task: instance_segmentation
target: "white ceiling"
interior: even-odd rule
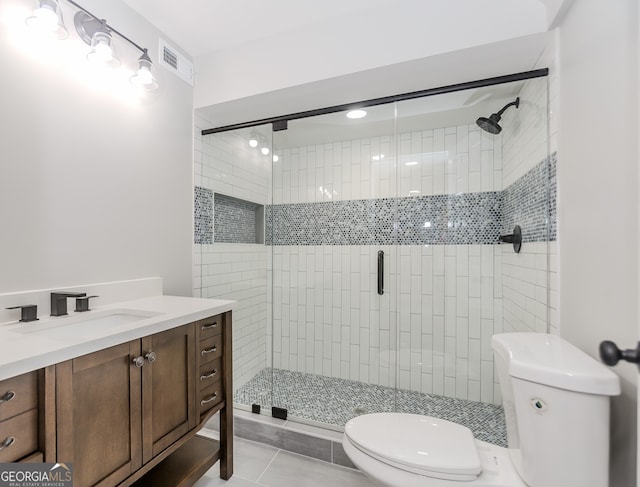
[[[122,0],[127,4],[168,35],[193,57],[219,50],[226,49],[327,20],[376,8],[389,3],[401,4],[403,0],[278,0],[274,1],[256,0]]]

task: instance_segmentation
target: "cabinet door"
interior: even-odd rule
[[[142,355],[147,359],[142,369],[143,443],[143,463],[147,462],[196,426],[197,412],[195,398],[195,381],[196,377],[195,358],[195,324],[189,324],[147,337],[142,339]]]
[[[73,462],[75,487],[96,486],[113,486],[125,479],[141,466],[141,370],[132,364],[132,359],[140,355],[140,341],[136,340],[90,354],[56,365],[57,404],[58,462]]]

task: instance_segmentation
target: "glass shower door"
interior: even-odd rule
[[[396,146],[394,133],[395,106],[385,105],[367,109],[363,118],[350,118],[343,112],[290,121],[287,130],[274,132],[274,149],[271,205],[267,217],[271,280],[273,405],[287,410],[290,417],[303,421],[319,422],[338,428],[353,416],[367,412],[393,410],[395,403],[397,330],[395,293],[396,277],[393,271],[397,259],[395,241]]]

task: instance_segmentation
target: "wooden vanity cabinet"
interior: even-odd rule
[[[48,397],[52,400],[55,391],[51,379],[54,373],[54,367],[31,372],[5,380],[0,381],[0,462],[33,462],[52,461],[55,457],[55,423],[53,413],[44,407]]]
[[[142,371],[132,363],[132,358],[141,356],[141,340],[136,340],[70,360],[56,365],[57,392],[56,397],[57,421],[57,453],[59,461],[72,463],[74,468],[74,487],[94,486],[115,486],[142,466]]]
[[[201,337],[199,328],[205,319],[70,360],[56,365],[57,461],[74,463],[74,487],[148,485],[174,487],[178,485],[192,485],[216,460],[221,459],[221,477],[228,479],[232,473],[232,419],[231,382],[231,311],[217,316],[228,343],[219,342],[220,386],[224,377],[228,377],[224,383],[228,390],[221,389],[216,406],[204,412],[200,404]],[[213,414],[221,410],[221,442],[195,437],[196,433]],[[204,454],[197,467],[187,466],[186,473],[178,473],[177,464],[194,458],[193,450]],[[170,481],[162,469],[168,466],[173,476]],[[178,482],[176,474],[184,477]]]

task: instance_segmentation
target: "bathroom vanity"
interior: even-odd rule
[[[0,462],[58,462],[72,465],[74,486],[190,486],[220,459],[220,476],[226,480],[233,474],[233,438],[231,358],[232,301],[156,296],[107,306],[95,311],[45,319],[29,324],[5,324],[0,327]],[[220,412],[220,441],[195,435],[216,412]]]

